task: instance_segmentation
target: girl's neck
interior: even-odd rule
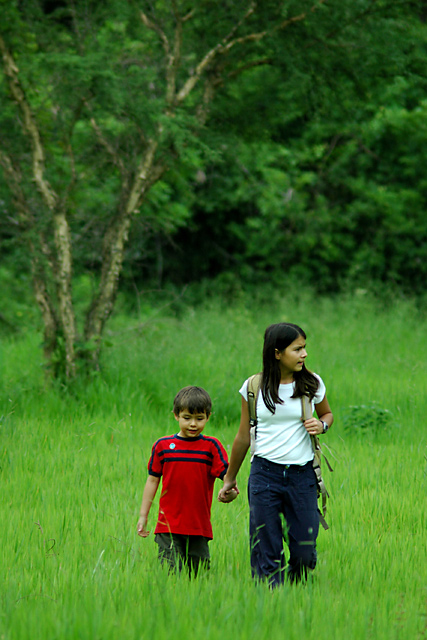
[[[283,372],[281,375],[280,384],[290,384],[294,382],[294,378],[292,373],[284,374]]]

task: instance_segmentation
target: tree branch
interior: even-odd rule
[[[143,156],[139,164],[126,206],[126,213],[132,215],[138,211],[141,201],[145,193],[160,177],[167,167],[160,165],[156,166],[154,163],[155,155],[159,145],[159,139],[161,135],[161,125],[159,127],[157,139],[150,139]]]
[[[167,84],[166,98],[168,105],[172,105],[175,101],[176,85],[176,72],[180,62],[182,42],[182,21],[175,3],[173,4],[175,19],[175,26],[173,48],[173,53],[167,57],[167,70],[166,74]]]
[[[97,343],[97,348],[94,353],[94,359],[97,360],[101,344],[101,337],[104,326],[112,312],[117,291],[119,276],[121,272],[124,257],[124,253],[132,218],[138,210],[146,193],[161,177],[166,169],[165,165],[155,163],[155,155],[158,148],[161,131],[160,125],[157,140],[150,139],[143,156],[138,166],[133,183],[125,203],[122,204],[121,210],[110,226],[105,235],[103,243],[102,268],[101,278],[97,294],[93,301],[86,319],[85,330],[85,340],[94,339]]]
[[[90,118],[90,123],[95,133],[100,144],[105,148],[112,160],[114,165],[118,168],[122,177],[122,181],[127,181],[127,172],[124,164],[120,156],[116,152],[112,146],[108,141],[104,135],[101,129],[92,115]],[[91,110],[87,102],[86,105],[91,112]]]
[[[273,58],[265,58],[249,62],[246,64],[239,67],[227,75],[227,78],[231,79],[250,69],[254,68],[258,66],[262,66],[266,65],[273,64]]]
[[[225,37],[210,50],[199,63],[191,76],[186,81],[176,97],[176,102],[181,103],[187,98],[189,94],[199,81],[203,73],[220,53],[224,52],[227,45],[236,32],[255,10],[256,6],[256,2],[250,2],[250,3],[246,11],[242,17]]]
[[[0,35],[0,50],[2,54],[4,70],[9,82],[11,93],[23,116],[23,128],[24,132],[30,139],[32,145],[33,173],[37,187],[50,211],[54,209],[57,201],[57,197],[44,177],[44,164],[45,162],[44,151],[38,129],[31,109],[26,99],[24,91],[18,77],[19,71],[17,66],[2,37]]]
[[[282,30],[290,25],[303,20],[310,14],[308,13],[313,13],[318,10],[319,7],[329,1],[327,0],[318,0],[318,2],[314,4],[311,8],[304,12],[298,15],[285,20],[276,27],[275,30]]]
[[[158,24],[154,22],[142,11],[140,12],[141,18],[146,27],[152,30],[158,34],[162,43],[165,52],[166,64],[166,101],[169,106],[172,106],[175,99],[176,85],[176,72],[179,62],[181,53],[182,33],[182,27],[183,21],[188,19],[189,15],[183,19],[179,14],[176,2],[172,2],[173,13],[175,20],[175,28],[172,49],[168,38],[165,33]]]
[[[170,53],[170,46],[169,41],[166,35],[159,25],[154,22],[141,10],[140,15],[143,22],[147,28],[157,33],[159,36],[167,57]]]
[[[219,55],[223,55],[238,45],[243,45],[247,43],[260,41],[271,33],[285,28],[295,23],[305,19],[310,13],[314,13],[321,5],[325,4],[329,0],[319,0],[310,9],[298,15],[283,21],[270,31],[266,30],[248,34],[238,37],[234,37],[237,31],[248,19],[256,11],[256,2],[251,2],[246,11],[242,17],[225,37],[210,50],[199,63],[191,76],[186,81],[176,97],[176,102],[180,103],[184,101],[200,80],[201,76]]]

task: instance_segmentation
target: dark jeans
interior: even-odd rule
[[[250,535],[252,576],[267,580],[272,587],[283,583],[286,575],[292,583],[306,578],[308,569],[315,569],[317,559],[316,546],[319,524],[316,478],[311,461],[303,466],[278,464],[255,456],[252,462],[248,487],[250,511]],[[289,563],[286,568],[283,542],[285,537],[290,553]]]
[[[159,533],[155,535],[155,540],[158,545],[158,555],[161,563],[166,562],[172,572],[176,570],[180,572],[185,567],[191,577],[197,576],[200,568],[210,570],[210,556],[208,544],[209,539],[203,536],[187,535],[169,533]]]

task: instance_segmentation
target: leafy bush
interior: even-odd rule
[[[377,402],[366,404],[349,406],[347,412],[343,415],[342,422],[344,429],[348,432],[360,432],[376,434],[386,431],[390,428],[395,425],[393,414],[387,409],[382,408]]]

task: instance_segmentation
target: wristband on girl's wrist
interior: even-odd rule
[[[325,421],[321,420],[321,422],[323,426],[323,432],[321,433],[325,434],[328,430],[329,428],[329,426]]]

